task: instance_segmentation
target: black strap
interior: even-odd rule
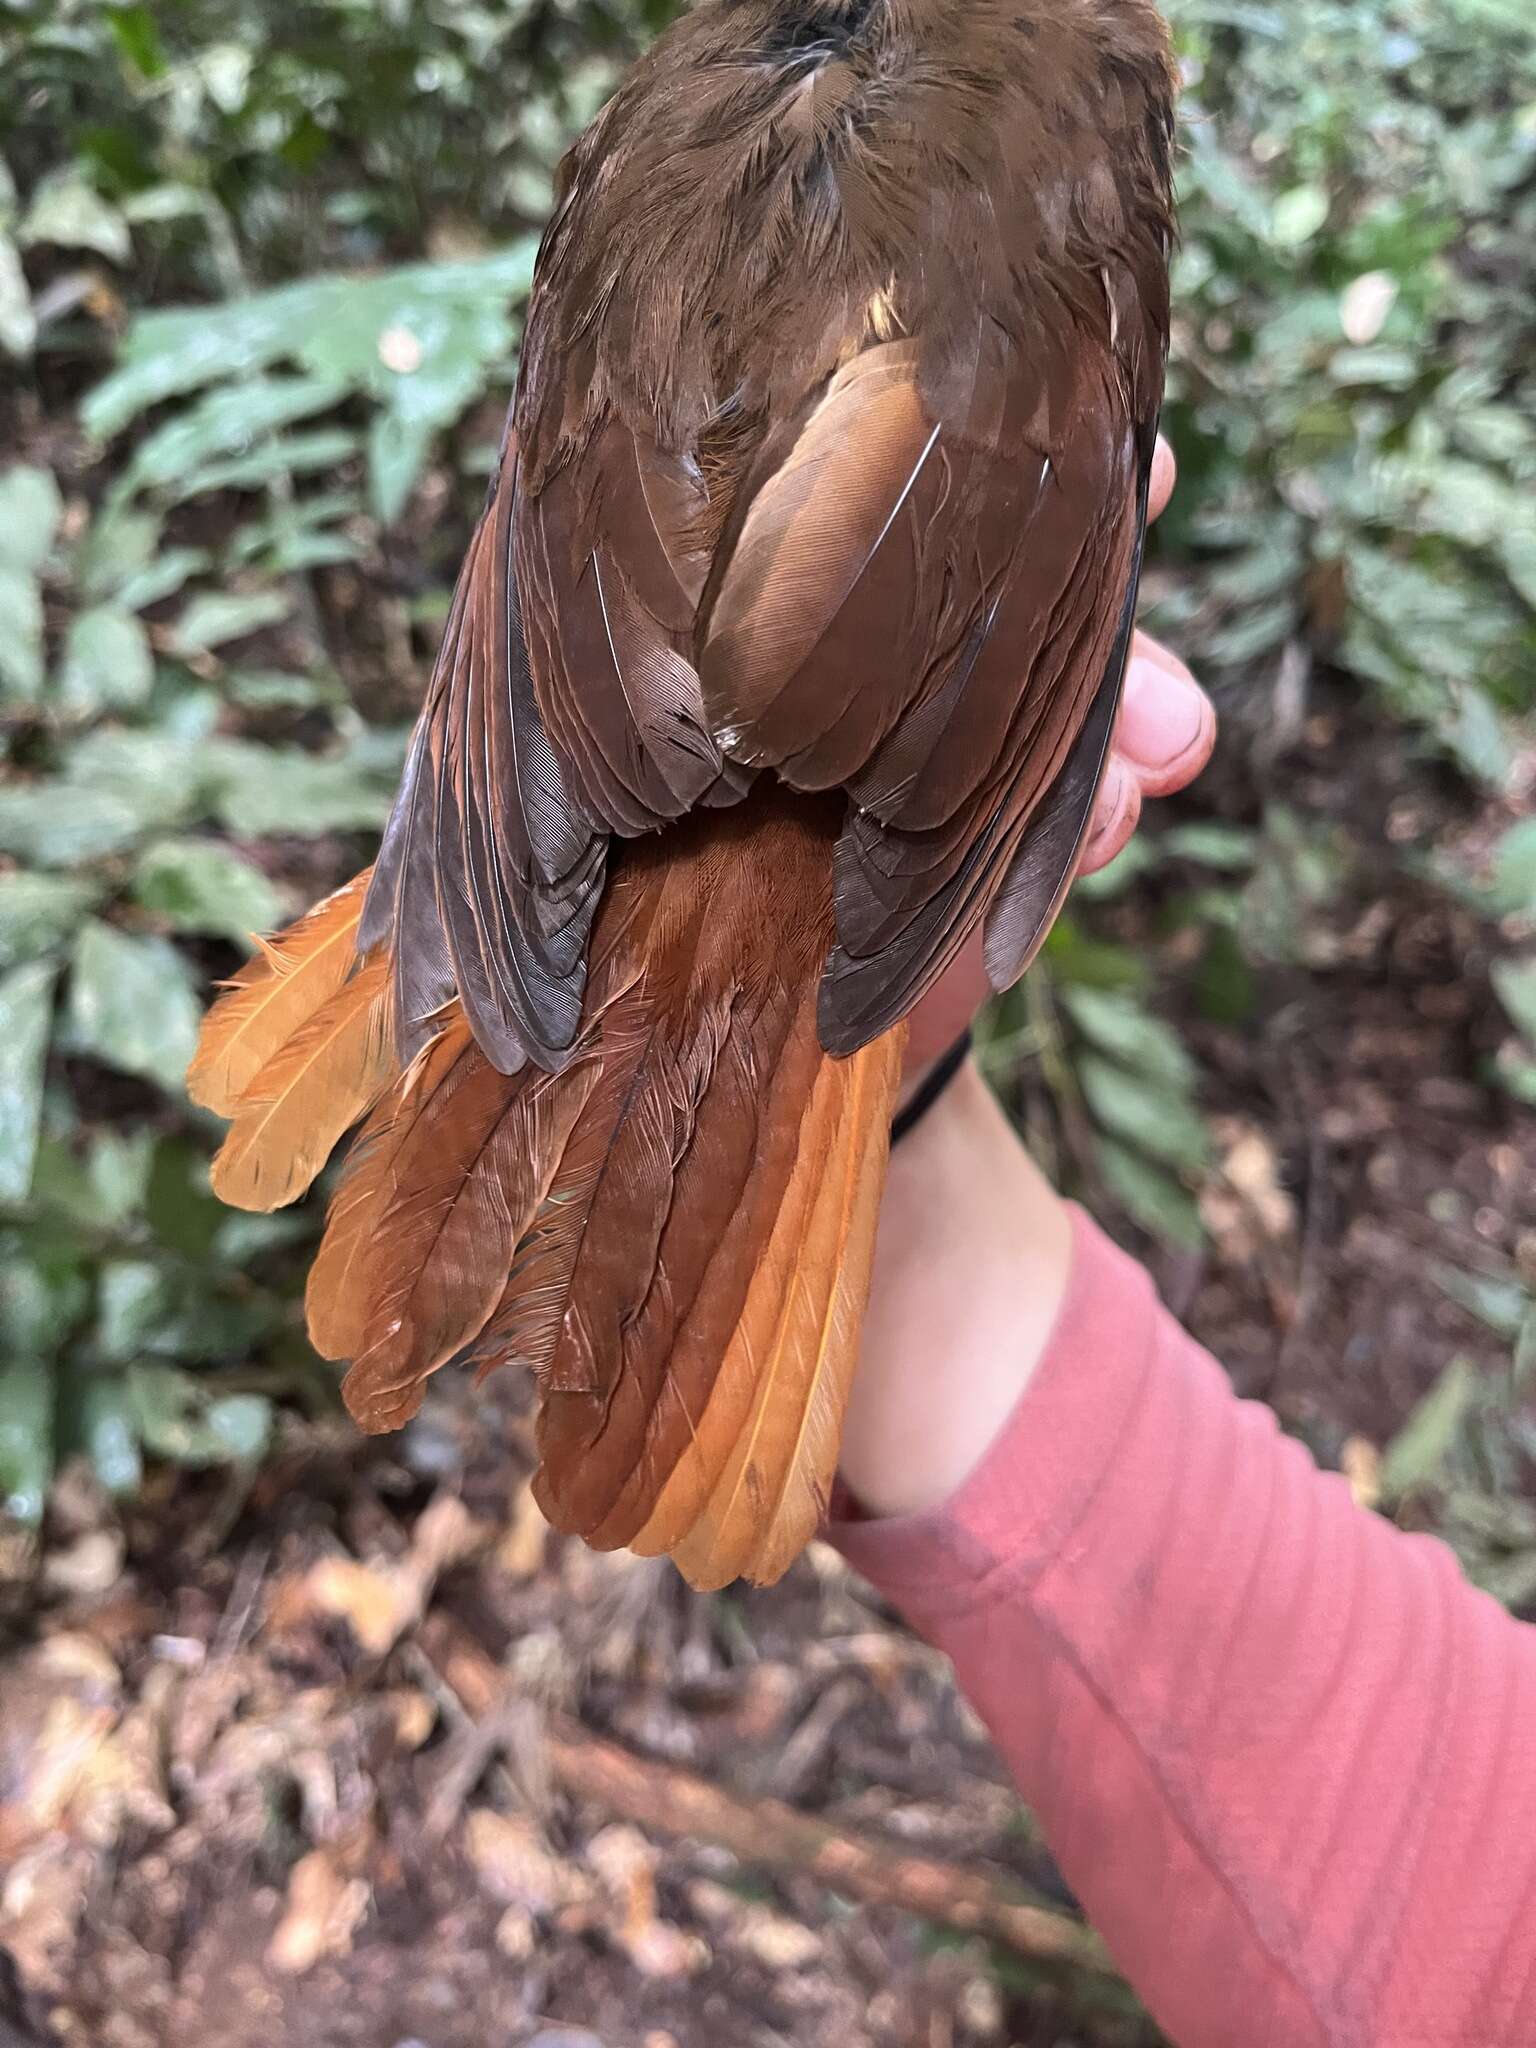
[[[916,1094],[894,1119],[891,1131],[891,1144],[895,1145],[907,1137],[933,1108],[956,1078],[973,1049],[973,1033],[968,1029],[956,1043],[933,1065]]]

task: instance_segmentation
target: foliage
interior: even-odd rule
[[[205,1183],[212,1128],[187,1108],[179,1080],[204,990],[248,942],[367,856],[513,375],[518,314],[559,148],[602,99],[630,49],[670,11],[666,0],[190,1],[174,9],[74,0],[14,4],[0,18],[0,354],[8,363],[0,473],[0,701],[8,752],[0,816],[0,1498],[35,1518],[54,1456],[79,1445],[114,1489],[135,1485],[143,1450],[200,1463],[258,1456],[276,1392],[324,1393],[292,1300],[308,1218],[250,1219],[222,1212]],[[1304,718],[1312,668],[1333,661],[1487,799],[1500,830],[1475,867],[1448,856],[1441,879],[1507,924],[1512,948],[1494,975],[1513,1027],[1504,1078],[1536,1100],[1536,973],[1515,947],[1536,925],[1536,845],[1512,806],[1536,701],[1536,51],[1516,0],[1181,0],[1175,10],[1190,77],[1179,327],[1169,418],[1188,484],[1160,542],[1152,589],[1165,623],[1277,744]],[[1327,824],[1276,802],[1254,830],[1207,819],[1149,836],[1080,899],[991,1041],[1002,1068],[1038,1052],[1053,1083],[1056,1156],[1151,1231],[1190,1244],[1208,1155],[1195,1062],[1157,1010],[1162,971],[1113,935],[1127,891],[1155,889],[1210,1016],[1243,1020],[1265,961],[1309,959],[1308,915],[1337,889],[1346,856]]]

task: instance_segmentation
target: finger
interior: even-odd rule
[[[1149,489],[1148,518],[1154,521],[1160,517],[1171,499],[1177,481],[1177,463],[1172,450],[1165,438],[1159,435],[1155,450]]]
[[[1095,809],[1094,821],[1079,869],[1080,874],[1090,874],[1108,865],[1128,844],[1139,822],[1142,802],[1142,787],[1136,770],[1118,755],[1113,755],[1106,771]]]
[[[1185,665],[1148,635],[1136,634],[1114,744],[1116,753],[1136,776],[1143,796],[1165,796],[1186,786],[1205,767],[1214,746],[1217,722],[1213,705]]]

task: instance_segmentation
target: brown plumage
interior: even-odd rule
[[[867,1284],[906,1015],[979,925],[999,988],[1025,971],[1074,872],[1105,759],[1131,630],[1166,344],[1173,74],[1165,30],[1148,0],[702,0],[639,65],[568,157],[533,289],[514,415],[375,868],[264,952],[211,1014],[192,1077],[197,1098],[235,1120],[215,1177],[227,1199],[263,1208],[303,1191],[341,1131],[360,1120],[307,1296],[316,1347],[350,1363],[345,1397],[367,1429],[404,1423],[441,1366],[527,1363],[541,1392],[539,1497],[552,1521],[598,1545],[671,1553],[696,1585],[778,1576],[810,1535],[830,1483]]]

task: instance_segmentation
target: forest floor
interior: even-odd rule
[[[771,1592],[697,1599],[662,1565],[598,1556],[547,1535],[530,1497],[530,1421],[510,1379],[479,1396],[446,1385],[401,1440],[364,1446],[340,1421],[289,1420],[279,1454],[252,1480],[162,1472],[125,1518],[78,1476],[65,1478],[42,1547],[11,1586],[15,1639],[0,1671],[0,1939],[16,1967],[0,1985],[0,2048],[157,2048],[193,2036],[221,2048],[862,2048],[1143,2048],[1158,2038],[1079,1930],[1069,1898],[943,1663],[900,1629],[831,1552],[819,1547]],[[1205,1066],[1224,1170],[1207,1205],[1208,1251],[1154,1261],[1165,1296],[1253,1394],[1372,1499],[1382,1450],[1457,1358],[1502,1386],[1508,1343],[1445,1290],[1442,1264],[1477,1279],[1530,1268],[1536,1239],[1536,1117],[1483,1083],[1488,1005],[1476,919],[1382,854],[1312,920],[1310,966],[1276,969],[1255,1029],[1181,1019]],[[1286,765],[1295,801],[1383,850],[1440,801],[1433,784],[1341,706],[1316,718]],[[863,1843],[862,1903],[827,1887],[825,1859]],[[1506,1450],[1522,1505],[1530,1422],[1512,1396]],[[1117,916],[1129,938],[1150,911],[1141,894]]]

